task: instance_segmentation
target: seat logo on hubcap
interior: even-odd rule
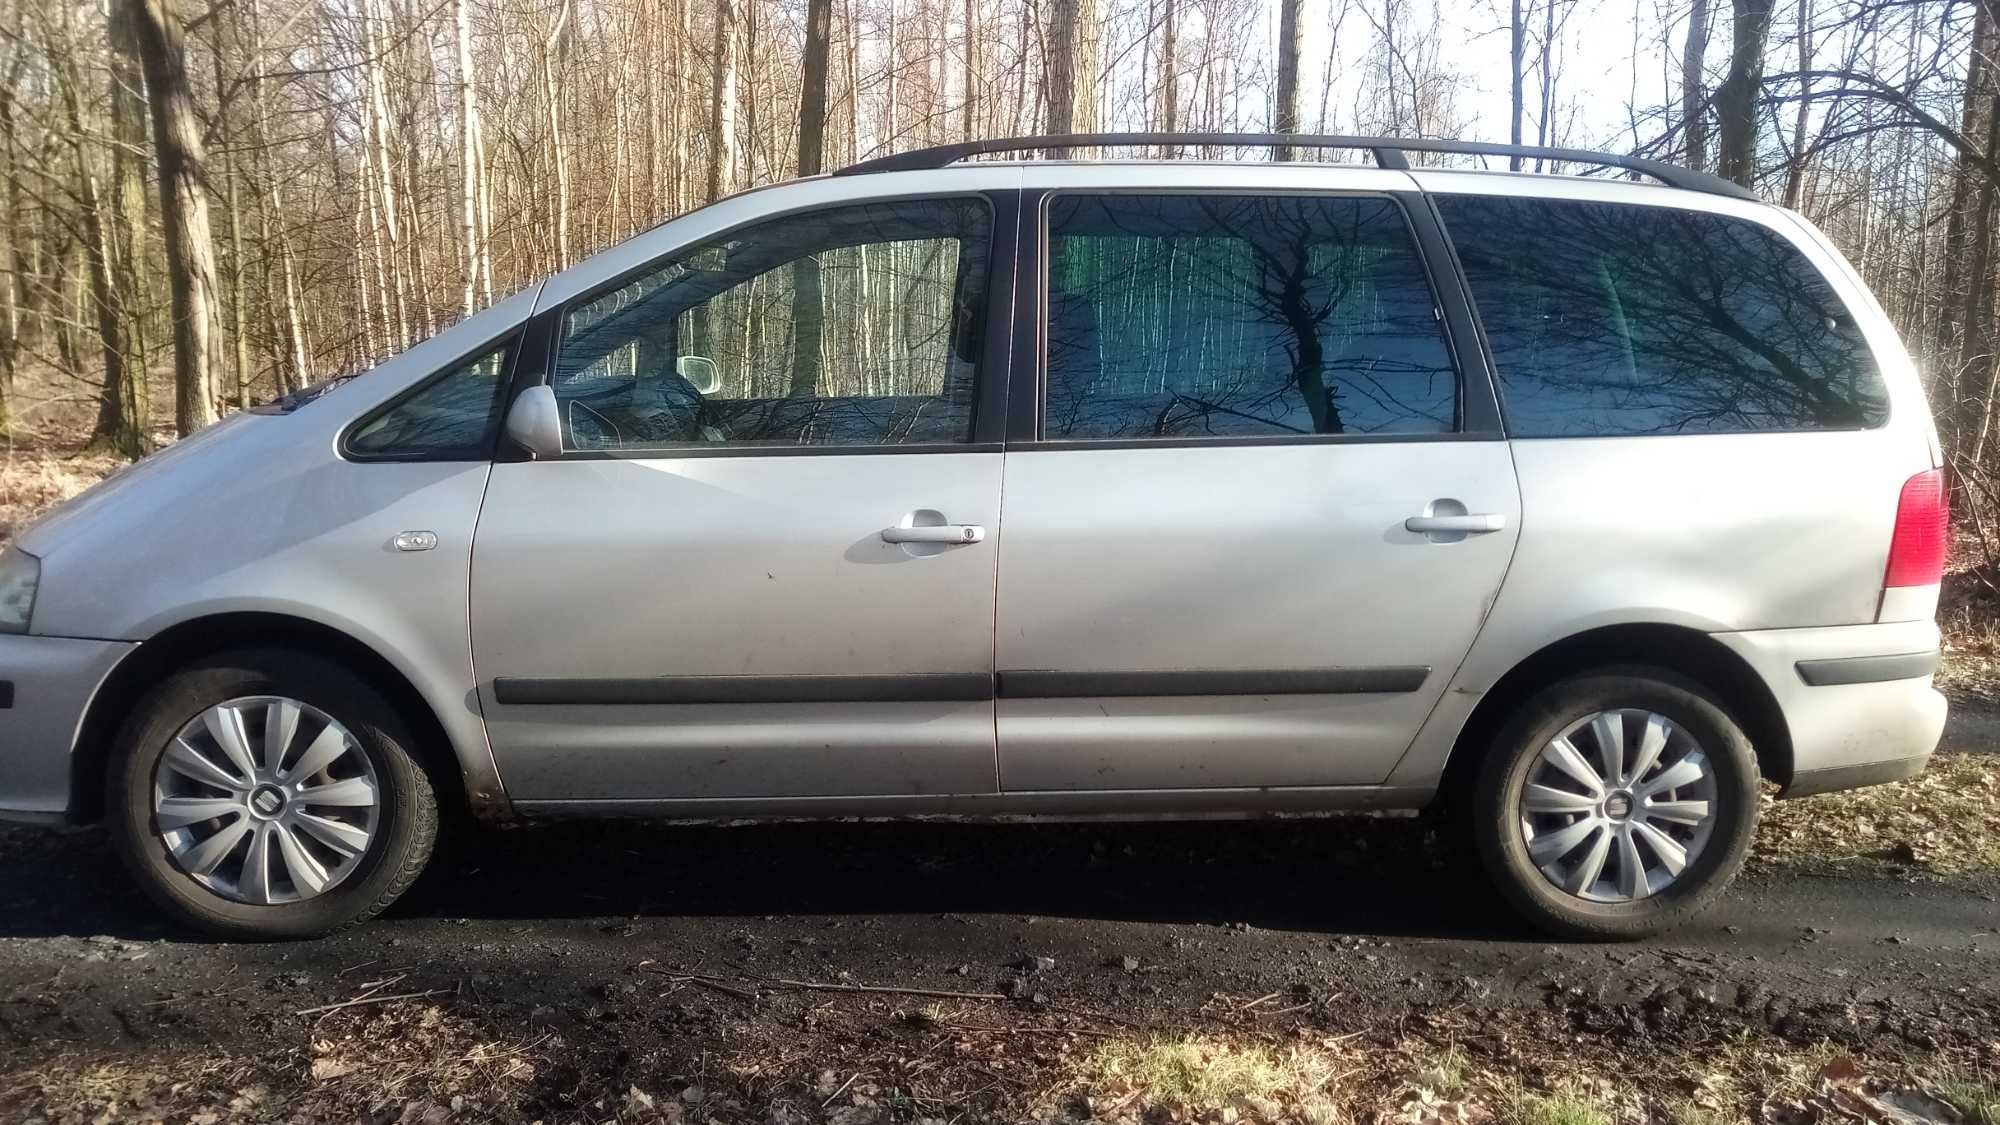
[[[268,787],[258,789],[252,796],[250,803],[253,811],[263,816],[268,817],[276,815],[285,805],[285,798],[277,789]]]

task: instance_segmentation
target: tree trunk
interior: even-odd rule
[[[1710,36],[1709,17],[1711,0],[1693,0],[1682,62],[1682,122],[1685,135],[1685,162],[1688,167],[1699,170],[1707,164],[1708,118],[1707,95],[1704,89],[1704,60]]]
[[[1510,143],[1519,147],[1523,142],[1523,128],[1525,107],[1524,80],[1524,64],[1526,40],[1525,17],[1522,0],[1512,0],[1510,30]],[[1523,161],[1519,154],[1512,154],[1509,159],[1510,171],[1521,171]]]
[[[1799,88],[1792,137],[1792,149],[1783,202],[1787,208],[1796,209],[1800,206],[1806,169],[1806,140],[1811,101],[1810,95],[1812,62],[1811,0],[1799,0],[1798,13]]]
[[[808,0],[799,115],[797,127],[798,173],[801,177],[817,175],[823,170],[827,109],[832,0]],[[793,269],[792,320],[793,339],[790,396],[813,397],[822,364],[824,318],[821,280],[817,261],[809,255],[796,260]]]
[[[1959,153],[1952,175],[1952,190],[1942,251],[1943,260],[1938,317],[1937,344],[1940,355],[1954,355],[1961,342],[1961,311],[1965,303],[1966,231],[1975,183],[1986,178],[1972,163],[1969,153]],[[1996,32],[2000,32],[1989,0],[1974,3],[1974,19],[1961,114],[1960,136],[1971,139],[1984,133],[1983,115],[1990,102],[1991,58]],[[1955,366],[1950,369],[1950,401],[1955,405],[1962,394],[1961,371]],[[1957,410],[1949,408],[1941,420],[1954,433],[1957,425]]]
[[[736,160],[735,128],[736,124],[738,70],[735,28],[735,0],[715,0],[714,23],[714,51],[709,128],[710,159],[708,172],[707,199],[712,202],[733,191]]]
[[[962,35],[964,71],[963,76],[962,139],[971,140],[977,136],[976,122],[978,103],[980,56],[978,48],[979,41],[976,18],[976,0],[964,0],[962,11],[963,24]]]
[[[461,293],[461,312],[470,317],[477,306],[479,280],[486,272],[484,264],[487,251],[479,216],[478,199],[483,171],[479,158],[477,137],[479,117],[472,65],[471,32],[467,0],[455,0],[454,11],[459,120],[461,175],[460,221],[463,252],[463,279]]]
[[[1274,114],[1274,131],[1283,134],[1297,134],[1300,130],[1301,108],[1299,74],[1303,40],[1303,0],[1281,0],[1277,52],[1276,106]],[[1278,146],[1274,158],[1281,161],[1294,161],[1298,153],[1293,146]]]
[[[1049,57],[1048,96],[1049,100],[1048,133],[1055,134],[1089,132],[1095,129],[1097,102],[1099,39],[1097,0],[1052,0],[1047,50]]]
[[[569,262],[570,177],[563,131],[560,91],[555,69],[555,59],[563,44],[571,9],[570,0],[561,0],[555,26],[544,43],[541,58],[541,71],[551,159],[554,167],[556,195],[555,210],[555,261],[557,269],[566,268]]]
[[[1178,115],[1178,0],[1159,0],[1163,8],[1161,17],[1162,39],[1159,54],[1159,71],[1157,100],[1160,131],[1171,133],[1179,130]],[[1178,146],[1166,146],[1162,154],[1163,158],[1172,159],[1178,156]]]
[[[185,436],[216,419],[213,361],[217,292],[201,127],[194,110],[179,19],[169,6],[172,0],[119,0],[134,22],[150,105],[174,327],[176,392],[175,421],[177,434]]]
[[[116,304],[123,314],[125,354],[129,357],[127,384],[115,414],[108,394],[102,403],[94,437],[132,455],[143,455],[150,439],[150,390],[147,379],[144,313],[146,294],[143,265],[148,232],[145,177],[147,129],[143,71],[130,11],[121,7],[109,13],[109,99],[113,145],[112,227],[110,234],[110,282]]]
[[[1773,0],[1732,0],[1733,14],[1731,56],[1728,71],[1715,96],[1719,123],[1718,171],[1724,177],[1749,188],[1756,175],[1757,103],[1763,75],[1766,43],[1772,19]]]

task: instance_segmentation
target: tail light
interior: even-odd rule
[[[1949,532],[1949,514],[1944,469],[1934,468],[1911,477],[1901,489],[1884,582],[1885,588],[1933,585],[1940,583],[1946,558]]]

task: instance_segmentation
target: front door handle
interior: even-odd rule
[[[1405,520],[1404,525],[1408,532],[1426,534],[1456,533],[1463,534],[1480,534],[1501,531],[1505,525],[1505,515],[1500,513],[1474,513],[1466,514],[1431,515],[1411,517]]]
[[[883,541],[894,544],[971,544],[982,542],[986,535],[986,529],[979,525],[963,525],[946,524],[930,526],[898,526],[881,529],[880,536]]]

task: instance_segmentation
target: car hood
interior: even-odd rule
[[[19,533],[15,540],[21,550],[44,560],[113,512],[127,511],[129,500],[153,492],[158,481],[178,474],[189,457],[210,455],[247,441],[260,428],[285,424],[287,417],[239,411],[116,471],[102,481],[48,510]]]

